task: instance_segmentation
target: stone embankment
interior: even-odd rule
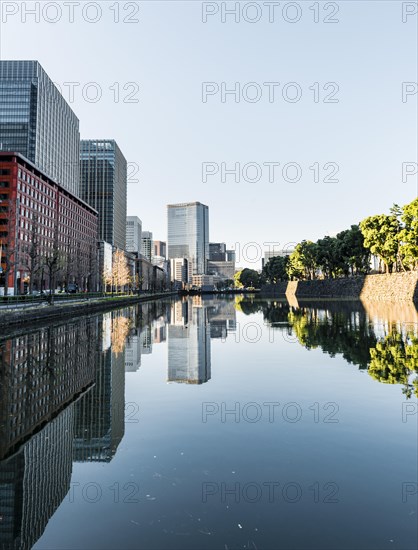
[[[122,307],[133,306],[146,301],[168,298],[178,293],[172,293],[166,292],[164,293],[153,294],[138,296],[129,296],[123,297],[82,300],[66,304],[65,302],[57,302],[51,306],[43,302],[24,309],[0,309],[0,327],[4,333],[8,326],[13,329],[30,325],[34,327],[37,323],[74,318],[84,315],[103,312]]]
[[[304,281],[298,281],[280,282],[275,285],[267,285],[261,289],[261,296],[294,297],[298,299],[326,298],[337,299],[356,299],[387,302],[410,301],[418,302],[418,271],[401,273],[366,275],[368,276],[335,279]]]

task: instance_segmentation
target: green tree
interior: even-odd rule
[[[243,285],[240,279],[242,271],[242,269],[234,274],[234,284],[235,288],[243,288]]]
[[[341,253],[338,241],[335,237],[326,236],[322,239],[319,239],[316,244],[316,265],[322,272],[324,276],[332,278],[336,277],[343,266],[342,265]]]
[[[337,245],[339,252],[340,267],[341,266],[346,277],[351,272],[352,275],[357,274],[362,274],[367,273],[370,269],[370,251],[364,246],[364,237],[358,225],[352,225],[350,229],[341,232],[337,234]]]
[[[403,207],[403,212],[401,218],[403,223],[403,227],[400,232],[399,239],[400,237],[400,252],[404,260],[404,264],[411,269],[418,269],[418,197],[415,200]]]
[[[385,266],[385,272],[391,272],[398,259],[399,238],[400,232],[399,222],[396,215],[387,215],[383,214],[369,217],[360,222],[360,228],[364,238],[364,246],[381,259]]]
[[[289,256],[277,256],[269,259],[269,261],[263,266],[262,276],[265,281],[269,283],[274,284],[280,281],[287,281],[289,278],[287,271],[287,267],[289,262]]]
[[[290,255],[287,268],[287,272],[290,279],[316,279],[316,271],[318,267],[317,262],[317,245],[311,241],[304,240],[295,247],[295,251]]]
[[[260,274],[256,271],[248,268],[244,268],[244,269],[236,274],[235,275],[236,286],[239,288],[245,287],[244,288],[252,287],[259,288],[260,284]]]

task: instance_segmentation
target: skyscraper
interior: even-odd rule
[[[153,236],[152,232],[147,231],[143,231],[142,234],[142,239],[141,252],[144,257],[149,261],[151,262],[153,255]]]
[[[0,63],[0,150],[20,153],[35,164],[41,171],[75,195],[79,196],[79,149],[80,139],[78,119],[57,88],[37,61],[2,61]]]
[[[199,202],[194,202],[190,203],[185,203],[168,205],[168,258],[187,258],[189,263],[189,277],[191,280],[192,275],[202,274],[206,273],[207,262],[209,255],[209,210],[207,206]]]
[[[127,162],[116,142],[112,140],[81,140],[80,161],[81,175],[80,192],[81,198],[99,212],[99,239],[108,242],[114,246],[124,250],[126,242],[127,177]]]
[[[140,219],[136,216],[127,216],[126,221],[126,251],[141,254],[142,238],[142,223]]]

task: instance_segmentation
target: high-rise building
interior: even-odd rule
[[[80,143],[79,120],[39,63],[35,61],[22,61],[0,60],[0,150],[19,153],[35,164],[41,171],[75,195],[79,196],[79,147]]]
[[[126,243],[127,180],[127,162],[115,140],[82,140],[80,151],[80,170],[81,174],[80,191],[81,198],[99,212],[99,239],[107,242],[124,251]]]
[[[139,254],[141,253],[142,241],[142,223],[140,219],[136,216],[127,216],[126,221],[126,251]]]
[[[153,236],[152,232],[147,231],[143,231],[142,234],[142,239],[141,252],[144,257],[150,262],[151,262],[153,255]]]
[[[207,206],[199,202],[168,205],[168,258],[187,258],[189,263],[189,280],[194,275],[202,274],[206,273],[207,261],[209,257],[209,210]]]

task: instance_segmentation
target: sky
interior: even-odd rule
[[[395,1],[286,2],[112,1],[25,2],[1,1],[0,59],[37,59],[65,96],[80,121],[81,138],[115,138],[128,162],[128,215],[138,215],[157,241],[167,239],[167,204],[199,200],[210,207],[210,240],[237,249],[237,265],[260,268],[261,252],[274,245],[276,250],[304,239],[313,240],[342,231],[369,215],[387,212],[393,203],[406,204],[418,196],[417,169],[417,55],[418,3]]]

